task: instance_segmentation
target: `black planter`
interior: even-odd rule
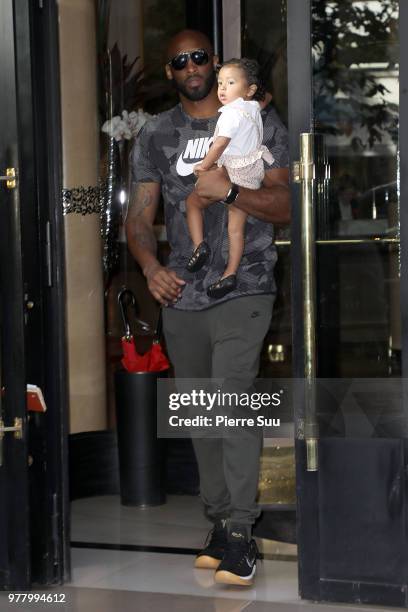
[[[115,389],[120,482],[121,503],[125,505],[138,506],[152,506],[164,504],[166,499],[164,448],[163,440],[157,438],[157,418],[156,409],[157,391],[156,387],[158,378],[167,376],[167,372],[129,373],[122,370],[115,372]]]

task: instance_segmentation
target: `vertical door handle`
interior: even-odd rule
[[[327,162],[323,136],[315,133],[301,133],[300,138],[300,161],[294,162],[292,170],[293,181],[301,184],[302,228],[302,267],[304,342],[304,404],[305,408],[304,421],[304,438],[306,442],[307,466],[307,471],[318,471],[318,423],[316,411],[316,285],[315,258],[315,204],[316,180],[327,181],[330,177],[330,168]]]

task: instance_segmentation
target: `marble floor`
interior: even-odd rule
[[[213,571],[195,570],[192,563],[196,552],[203,544],[211,525],[202,514],[201,502],[198,497],[176,495],[167,497],[167,503],[162,506],[147,508],[138,508],[122,506],[117,495],[78,500],[71,504],[72,586],[122,590],[145,591],[215,598],[242,599],[242,589],[216,585],[213,580]],[[258,540],[259,547],[264,556],[263,562],[259,564],[256,586],[245,590],[245,601],[271,601],[275,598],[286,601],[297,601],[297,581],[296,546],[265,540]]]
[[[365,606],[344,606],[303,602],[288,602],[254,601],[242,592],[240,598],[227,599],[220,595],[216,597],[205,597],[180,594],[171,595],[153,592],[96,588],[87,588],[66,586],[62,589],[48,589],[47,594],[59,594],[63,591],[65,598],[65,602],[57,605],[30,604],[26,603],[8,607],[6,594],[0,594],[0,611],[5,612],[13,609],[22,612],[50,612],[50,610],[59,610],[63,612],[239,612],[243,611],[248,612],[391,612],[385,608],[373,608]]]
[[[9,601],[6,593],[0,594],[0,610],[37,611],[55,609],[72,612],[154,612],[158,611],[181,612],[237,612],[243,610],[247,612],[319,612],[323,610],[338,612],[360,610],[381,612],[386,608],[378,608],[320,604],[298,600],[296,546],[263,540],[257,540],[265,559],[259,564],[256,583],[253,587],[243,589],[214,584],[212,571],[193,569],[194,552],[201,547],[210,526],[202,516],[200,499],[187,496],[170,496],[166,504],[158,507],[141,509],[121,506],[119,496],[104,496],[73,501],[71,508],[72,580],[63,586],[44,590],[50,594],[64,594],[65,601],[54,605],[24,602],[17,606]]]
[[[213,571],[193,569],[193,555],[186,554],[101,550],[72,548],[73,573],[71,586],[124,590],[145,591],[172,594],[181,594],[204,597],[221,597],[231,599],[242,599],[244,589],[215,584],[213,578]],[[258,564],[257,577],[254,587],[245,588],[245,598],[251,601],[297,602],[297,567],[295,562],[265,561]]]
[[[115,544],[139,546],[179,548],[194,550],[200,549],[212,525],[204,517],[200,498],[186,495],[167,496],[166,504],[160,506],[144,508],[121,506],[119,496],[108,496],[80,499],[71,503],[71,542]],[[278,556],[287,560],[296,561],[297,547],[294,545],[258,539],[259,550],[273,559]]]
[[[170,496],[164,506],[141,509],[121,506],[119,496],[104,496],[74,501],[71,506],[71,550],[72,572],[71,581],[60,587],[29,591],[25,602],[10,602],[10,593],[0,593],[0,611],[41,612],[56,610],[67,612],[323,612],[385,612],[387,608],[320,604],[299,600],[298,595],[296,546],[267,540],[257,540],[264,559],[258,566],[256,584],[250,588],[241,588],[214,584],[212,571],[193,569],[194,553],[201,547],[210,527],[201,512],[201,502],[197,497],[183,496]],[[56,603],[28,602],[28,596],[51,595]]]

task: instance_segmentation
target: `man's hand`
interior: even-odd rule
[[[199,197],[207,199],[209,205],[213,203],[224,199],[227,195],[231,187],[231,182],[228,176],[228,174],[224,167],[219,167],[200,174],[195,186],[195,191]]]
[[[207,170],[206,167],[205,169],[201,163],[194,165],[193,171],[195,176],[198,176]]]
[[[153,263],[145,268],[143,271],[147,281],[148,287],[154,298],[166,307],[171,302],[175,303],[180,298],[182,289],[185,284],[185,281],[179,278],[175,272],[164,267],[157,263]]]

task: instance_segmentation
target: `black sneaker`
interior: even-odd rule
[[[216,523],[207,536],[204,547],[198,554],[195,560],[194,568],[207,569],[217,569],[224,555],[227,544],[227,529],[225,520],[223,520],[218,523]]]
[[[254,539],[247,540],[245,536],[241,533],[232,531],[229,537],[226,551],[222,561],[215,573],[215,582],[223,584],[229,584],[245,586],[249,586],[253,584],[253,580],[256,570],[256,562],[259,555],[258,549]]]

